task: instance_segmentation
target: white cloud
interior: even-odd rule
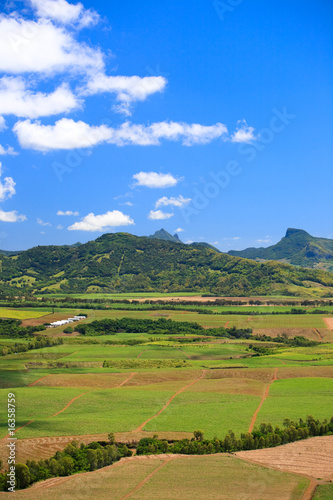
[[[23,221],[27,220],[26,216],[18,213],[17,211],[12,211],[6,212],[1,209],[0,210],[0,221],[5,222],[16,222]]]
[[[14,149],[13,147],[9,146],[7,146],[7,149],[0,144],[0,155],[10,155],[14,156],[18,154]]]
[[[178,207],[180,208],[184,206],[189,204],[191,202],[191,198],[185,198],[181,195],[177,196],[179,197],[174,197],[166,198],[168,197],[163,197],[156,201],[155,205],[155,209],[163,206],[169,206]]]
[[[256,240],[258,243],[269,243],[272,241],[269,239],[260,239]]]
[[[70,24],[79,21],[81,27],[96,23],[99,17],[95,11],[89,10],[85,10],[81,3],[75,4],[71,4],[64,0],[30,0],[32,6],[36,11],[38,17],[50,19],[65,24]]]
[[[56,229],[61,230],[64,228],[61,224],[60,224],[56,226]]]
[[[11,17],[0,13],[0,72],[5,72],[13,74],[32,72],[48,74],[65,71],[74,72],[102,72],[104,67],[103,56],[99,50],[90,48],[87,44],[77,42],[72,35],[65,28],[56,26],[46,19],[40,19],[36,21],[23,19],[15,13]]]
[[[240,237],[231,237],[229,238],[223,238],[224,242],[226,240],[238,240],[242,238]]]
[[[252,141],[257,139],[257,137],[254,133],[254,127],[248,126],[246,120],[239,120],[238,122],[238,126],[236,130],[231,136],[231,141],[237,143],[247,143],[252,142]]]
[[[151,188],[165,188],[174,186],[178,183],[180,179],[175,178],[173,175],[153,172],[140,172],[132,176],[136,180],[135,186],[143,186]]]
[[[224,134],[224,125],[218,124],[208,127],[193,124],[191,125],[181,123],[167,122],[155,123],[149,126],[125,122],[117,129],[103,125],[99,126],[91,126],[82,121],[75,122],[71,119],[63,118],[52,125],[43,125],[38,121],[32,122],[28,120],[17,122],[12,130],[17,134],[20,145],[24,148],[45,151],[91,147],[99,144],[106,143],[114,144],[118,146],[133,145],[147,146],[152,145],[159,145],[161,139],[175,141],[182,140],[182,144],[188,146],[195,144],[204,144]]]
[[[76,122],[71,119],[64,118],[56,122],[55,126],[49,125],[42,125],[38,120],[32,124],[30,120],[20,121],[14,125],[13,130],[17,135],[21,147],[28,149],[32,149],[45,152],[53,150],[63,149],[67,150],[79,148],[88,148],[107,141],[112,135],[111,129],[105,126],[90,126],[81,121]]]
[[[52,226],[52,224],[48,222],[44,222],[42,219],[38,218],[36,219],[38,224],[42,226]]]
[[[4,182],[1,181],[2,171],[2,165],[0,161],[0,201],[3,201],[7,199],[12,197],[16,192],[15,187],[16,183],[14,181],[12,177],[6,177],[4,178]]]
[[[149,95],[159,92],[162,92],[166,86],[167,80],[160,76],[143,77],[135,76],[108,76],[102,73],[96,75],[90,80],[88,82],[87,87],[83,93],[89,95],[103,92],[107,92],[116,94],[116,99],[121,103],[113,109],[116,111],[130,115],[130,106],[133,102],[146,100]]]
[[[96,231],[104,231],[110,228],[121,226],[133,225],[134,221],[128,216],[117,210],[113,210],[101,215],[96,215],[93,213],[91,213],[86,216],[79,222],[77,222],[67,228],[69,230]]]
[[[60,216],[78,216],[79,214],[79,212],[77,211],[64,211],[58,210],[57,215]]]
[[[0,81],[0,114],[8,115],[11,114],[18,117],[31,118],[35,118],[43,116],[48,116],[63,113],[67,113],[79,107],[80,102],[73,94],[66,84],[61,85],[53,93],[47,94],[39,92],[34,93],[27,89],[25,81],[20,77],[3,77]]]
[[[171,218],[174,214],[172,213],[165,213],[160,210],[156,210],[156,211],[151,210],[149,213],[148,218],[151,220],[163,220]]]
[[[133,203],[129,201],[122,203],[120,203],[120,205],[127,206],[133,206]]]
[[[0,131],[2,131],[6,129],[6,124],[5,120],[3,116],[0,116]]]
[[[180,233],[184,231],[185,230],[181,228],[177,228],[177,229],[173,231],[176,233]]]

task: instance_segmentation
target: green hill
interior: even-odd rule
[[[306,231],[297,229],[289,228],[285,236],[276,244],[266,248],[250,248],[240,251],[229,251],[228,255],[263,261],[268,260],[276,260],[304,267],[323,269],[333,271],[333,240],[311,236]]]
[[[139,237],[125,233],[103,234],[95,240],[76,247],[62,246],[39,246],[23,252],[15,256],[1,256],[0,288],[3,293],[52,292],[70,293],[97,292],[122,292],[145,291],[173,292],[182,291],[238,296],[247,295],[263,295],[267,294],[326,295],[333,296],[333,275],[325,272],[299,268],[274,262],[260,263],[223,254],[202,246],[193,246],[144,237]]]

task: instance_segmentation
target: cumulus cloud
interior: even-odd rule
[[[179,179],[170,174],[166,174],[154,172],[140,172],[133,175],[133,179],[136,181],[134,186],[142,186],[150,188],[166,188],[175,186],[179,181]]]
[[[15,187],[16,183],[14,181],[12,177],[5,177],[3,182],[1,179],[2,175],[2,165],[0,161],[0,201],[3,201],[7,199],[12,197],[16,192]]]
[[[5,222],[18,222],[27,220],[26,216],[18,213],[16,210],[6,212],[1,209],[0,210],[0,221]]]
[[[175,233],[179,233],[184,232],[184,229],[180,228],[176,228],[178,229],[174,230]]]
[[[238,120],[238,125],[236,130],[231,136],[231,141],[237,143],[249,143],[257,139],[257,137],[254,133],[254,127],[248,126],[246,121],[244,120],[240,120],[239,122]]]
[[[47,94],[40,92],[34,93],[27,89],[25,81],[20,77],[3,77],[0,81],[0,114],[7,115],[11,114],[18,117],[31,118],[35,118],[43,116],[48,116],[63,113],[67,113],[79,107],[81,102],[76,98],[66,84],[59,86],[53,93]]]
[[[72,33],[60,26],[56,26],[46,19],[40,19],[36,21],[23,19],[17,15],[7,16],[0,14],[0,72],[6,72],[12,74],[18,74],[30,72],[48,74],[65,71],[82,73],[103,71],[104,65],[103,57],[99,49],[94,49],[83,43],[77,42]],[[45,0],[39,3],[45,4]]]
[[[108,76],[102,73],[96,75],[88,81],[87,87],[84,93],[88,95],[104,92],[110,93],[114,93],[120,104],[114,107],[115,111],[130,115],[130,105],[136,101],[144,101],[152,94],[163,91],[166,85],[167,81],[164,77],[158,76],[143,77],[135,76]]]
[[[177,196],[179,197],[174,197],[166,198],[168,197],[163,197],[156,201],[155,205],[155,209],[163,206],[169,206],[181,208],[182,207],[189,204],[191,202],[191,198],[185,198],[181,195]]]
[[[44,222],[42,219],[38,218],[36,219],[38,224],[42,226],[52,226],[52,224],[48,222]]]
[[[83,27],[88,26],[97,22],[99,18],[98,14],[92,10],[85,10],[81,3],[75,4],[71,4],[64,0],[30,0],[31,5],[36,11],[37,16],[40,18],[52,19],[54,21],[64,24],[79,23],[79,27]]]
[[[101,232],[111,228],[122,226],[133,225],[134,221],[127,215],[117,210],[112,210],[114,211],[109,211],[104,214],[98,215],[91,213],[86,216],[79,222],[77,222],[72,225],[68,227],[68,230],[73,230],[90,231],[92,232],[97,231]]]
[[[6,124],[5,120],[3,116],[0,116],[0,131],[2,131],[6,129]]]
[[[78,216],[79,214],[79,212],[77,211],[64,211],[58,210],[57,215],[60,216]]]
[[[162,220],[169,219],[175,214],[171,213],[167,213],[160,211],[162,210],[157,210],[155,211],[151,210],[148,215],[148,218],[151,220]]]
[[[31,120],[20,121],[15,124],[13,130],[17,135],[20,144],[23,148],[39,150],[44,152],[53,150],[83,148],[105,143],[113,144],[118,146],[133,145],[147,146],[152,145],[159,145],[161,139],[176,141],[181,140],[184,145],[204,144],[224,134],[224,126],[220,124],[207,127],[194,124],[190,125],[182,123],[168,122],[154,123],[149,126],[125,122],[118,128],[107,127],[106,125],[96,126],[91,126],[82,121],[75,122],[71,119],[63,118],[52,125],[42,125],[39,121],[31,122]]]
[[[22,148],[38,150],[44,152],[63,149],[67,150],[79,148],[88,148],[105,142],[112,136],[112,132],[107,126],[90,126],[82,121],[75,122],[74,120],[63,118],[54,125],[43,125],[38,121],[32,123],[30,120],[20,121],[14,125],[13,130],[16,134]]]

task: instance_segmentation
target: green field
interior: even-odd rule
[[[279,379],[273,382],[259,412],[255,423],[270,422],[281,427],[284,419],[304,419],[310,414],[319,419],[332,417],[333,383],[329,369],[333,364],[333,344],[323,342],[310,347],[291,347],[272,342],[261,342],[250,339],[234,339],[202,336],[194,342],[195,335],[153,334],[119,331],[114,335],[88,336],[62,334],[63,327],[44,331],[38,335],[63,336],[63,344],[8,355],[0,357],[0,438],[7,435],[6,399],[9,391],[15,392],[17,404],[17,429],[17,439],[33,439],[38,445],[33,453],[47,453],[43,439],[59,436],[92,435],[106,436],[110,432],[115,432],[129,440],[156,433],[165,436],[190,436],[195,429],[202,429],[206,438],[223,437],[231,429],[238,435],[246,433],[276,368]],[[183,322],[196,322],[206,327],[231,326],[255,329],[263,333],[291,331],[290,336],[310,332],[315,328],[329,333],[321,315],[295,315],[287,314],[254,316],[241,314],[219,315],[206,315],[191,311],[174,310],[144,311],[133,310],[129,311],[58,308],[51,314],[45,309],[19,309],[1,308],[16,317],[37,318],[46,314],[45,322],[83,312],[89,316],[80,323],[109,318],[157,319],[163,317]],[[298,478],[291,488],[285,486],[286,499],[300,499],[306,480]],[[0,345],[28,344],[26,340],[2,338]],[[264,354],[258,356],[249,345],[271,349]],[[155,495],[152,482],[144,495]],[[152,498],[136,493],[133,498]],[[140,341],[135,345],[126,345],[127,341]],[[168,497],[160,484],[163,499]],[[243,462],[237,461],[237,468],[242,467]],[[231,479],[225,471],[225,482]]]
[[[294,420],[301,418],[305,419],[308,415],[312,415],[317,418],[322,419],[330,417],[332,412],[333,392],[333,379],[325,378],[294,378],[296,379],[279,380],[273,383],[270,389],[269,396],[264,403],[258,415],[258,422],[270,422],[274,425],[280,425],[287,414],[289,419]]]
[[[318,485],[314,496],[313,495],[313,500],[332,500],[333,496],[333,487],[332,483],[331,485],[325,484],[327,485]]]
[[[39,309],[32,308],[22,309],[13,309],[0,307],[0,318],[4,318],[24,320],[34,318],[39,318],[47,315],[52,313],[46,309],[41,308]]]

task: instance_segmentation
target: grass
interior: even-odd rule
[[[312,415],[316,418],[323,419],[332,417],[333,391],[333,379],[327,378],[305,378],[286,379],[276,381],[270,386],[269,396],[265,401],[258,415],[257,424],[264,422],[270,422],[274,425],[280,425],[287,416],[290,420],[306,419],[307,415]]]
[[[300,499],[308,483],[307,479],[268,469],[262,466],[245,463],[234,458],[219,455],[215,457],[189,457],[173,460],[160,470],[138,493],[133,495],[132,499],[149,500],[153,498],[167,500],[185,500],[214,498],[215,499],[238,499],[245,498],[249,500],[280,498],[278,500],[293,500]]]
[[[40,308],[42,309],[29,308],[31,309],[16,309],[4,308],[0,307],[0,317],[2,318],[17,319],[22,320],[34,318],[39,318],[44,316],[50,314],[50,311]]]
[[[134,430],[143,422],[158,411],[172,395],[172,391],[147,391],[129,388],[101,390],[93,391],[78,399],[65,411],[57,416],[47,419],[41,415],[30,425],[19,431],[19,438],[46,436],[76,435],[130,431]],[[35,398],[38,402],[38,395],[42,397],[44,392],[48,395],[58,393],[68,397],[63,407],[71,400],[70,390],[74,395],[81,394],[86,391],[79,389],[71,389],[34,387]],[[33,413],[31,406],[32,403],[26,402],[25,412],[30,415]],[[56,412],[49,409],[48,416]],[[47,405],[45,399],[42,404]],[[46,410],[44,405],[44,416]]]
[[[163,413],[151,421],[145,426],[144,430],[149,431],[169,431],[173,430],[191,432],[198,428],[204,431],[206,438],[213,438],[215,435],[223,438],[230,428],[237,433],[247,431],[253,414],[257,407],[260,401],[260,397],[255,396],[228,394],[224,394],[209,392],[194,392],[186,391],[176,397]]]
[[[219,500],[239,499],[256,500],[270,500],[274,498],[281,500],[301,500],[310,480],[296,475],[273,470],[259,465],[251,464],[233,457],[222,455],[213,456],[181,457],[174,457],[168,463],[160,458],[140,459],[122,462],[112,466],[89,473],[75,475],[65,481],[46,488],[17,491],[15,496],[28,500],[54,500],[54,498],[73,498],[73,491],[76,498],[98,498],[102,500],[110,499],[110,493],[114,500],[119,500],[133,491],[131,498],[138,500],[193,500],[205,500],[210,497]],[[149,480],[142,485],[142,481],[152,474]],[[5,499],[8,494],[3,494]]]
[[[331,484],[327,484],[323,485],[318,485],[312,500],[332,500],[333,496],[333,485]]]

